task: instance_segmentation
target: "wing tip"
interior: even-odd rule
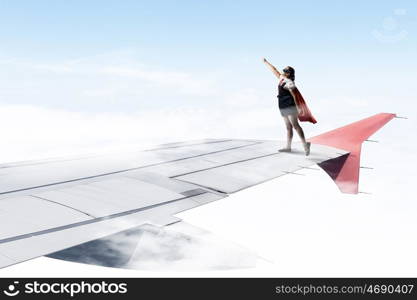
[[[391,113],[380,113],[375,115],[350,124],[330,131],[309,139],[312,143],[325,145],[345,150],[349,152],[345,158],[341,159],[333,159],[319,164],[320,167],[331,177],[342,193],[354,194],[358,194],[359,190],[359,174],[361,147],[362,143],[387,123],[397,116],[397,114]]]

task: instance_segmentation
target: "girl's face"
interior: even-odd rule
[[[289,78],[290,74],[288,67],[289,68],[288,66],[284,68],[282,72],[283,76],[286,76],[284,77]]]

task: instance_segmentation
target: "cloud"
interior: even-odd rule
[[[258,258],[255,253],[235,244],[219,238],[211,233],[197,228],[190,230],[189,227],[194,227],[183,222],[181,222],[165,228],[155,228],[149,227],[145,229],[132,256],[127,265],[127,268],[165,271],[170,270],[182,271],[187,270],[223,270],[227,269],[255,267]]]
[[[147,66],[136,59],[129,53],[119,53],[118,52],[83,58],[59,61],[34,61],[10,58],[0,60],[0,75],[1,81],[0,100],[4,103],[17,103],[47,105],[53,104],[64,105],[69,103],[76,104],[76,107],[83,109],[83,105],[89,102],[97,103],[96,97],[104,98],[104,103],[110,97],[112,102],[142,102],[149,98],[171,99],[176,97],[213,95],[217,90],[215,80],[207,76],[183,70],[172,70],[159,66]]]
[[[163,271],[210,270],[222,270],[255,267],[258,259],[257,255],[253,252],[223,239],[209,232],[183,222],[166,227],[158,227],[150,225],[145,225],[137,227],[93,241],[52,254],[50,257],[65,260],[89,264],[111,267],[141,270]]]
[[[138,67],[105,67],[97,71],[103,74],[111,75],[121,77],[137,79],[146,81],[155,85],[155,87],[165,87],[175,89],[179,92],[186,94],[197,95],[205,95],[212,94],[214,90],[214,86],[212,81],[208,79],[199,79],[199,76],[184,72],[166,71],[160,71],[148,70]]]
[[[239,110],[233,113],[224,109],[187,108],[157,109],[140,112],[78,112],[27,105],[0,105],[0,127],[6,129],[1,132],[2,142],[0,153],[2,163],[19,160],[36,159],[59,156],[109,152],[124,150],[141,149],[157,144],[207,138],[270,138],[276,136],[275,132],[277,123],[276,112],[262,109],[256,110]]]

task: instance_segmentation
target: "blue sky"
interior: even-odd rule
[[[183,53],[193,59],[199,56],[195,51],[199,51],[207,57],[211,51],[226,51],[225,54],[248,51],[275,50],[282,49],[281,40],[291,40],[290,47],[307,46],[309,51],[323,51],[323,47],[332,46],[332,52],[343,52],[356,47],[359,42],[364,43],[364,52],[372,52],[378,46],[369,39],[369,32],[378,27],[384,17],[391,16],[394,9],[406,9],[406,15],[396,19],[414,30],[417,22],[415,16],[417,6],[414,1],[316,1],[232,1],[69,1],[6,1],[2,0],[0,6],[1,27],[0,32],[4,51],[25,55],[28,46],[33,55],[41,56],[69,55],[76,56],[123,47],[141,47],[163,53],[169,48],[174,54]]]
[[[166,93],[154,93],[150,90],[125,102],[116,100],[100,102],[80,95],[87,86],[108,86],[118,80],[104,79],[92,75],[72,76],[65,74],[35,72],[26,65],[60,65],[76,61],[84,67],[93,60],[96,67],[105,65],[144,68],[151,72],[178,72],[186,74],[189,78],[212,82],[205,88],[218,92],[210,97],[210,103],[222,102],[227,95],[248,88],[258,91],[260,97],[274,96],[274,80],[259,61],[265,56],[278,66],[292,65],[296,68],[300,86],[315,99],[336,93],[349,97],[380,97],[397,93],[406,98],[411,93],[390,89],[392,70],[399,70],[395,80],[412,85],[411,77],[415,75],[417,42],[417,4],[413,1],[206,1],[4,1],[0,3],[0,58],[3,62],[3,72],[0,76],[0,88],[6,90],[25,82],[26,93],[0,93],[0,103],[27,103],[79,110],[90,109],[113,110],[182,105],[207,106],[208,99],[201,92],[191,104],[184,99],[188,97],[176,92],[182,89],[174,84],[164,88]],[[53,86],[80,92],[59,101]],[[141,82],[125,81],[124,91],[140,86]],[[361,83],[352,88],[352,82],[346,82],[359,75]],[[37,92],[31,93],[28,86],[38,85]],[[121,92],[118,99],[127,99]],[[19,67],[13,66],[11,62],[18,63]]]

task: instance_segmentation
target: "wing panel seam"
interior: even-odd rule
[[[86,212],[80,210],[76,208],[63,204],[59,202],[55,201],[49,199],[34,195],[30,195],[28,196],[32,197],[45,201],[53,203],[58,205],[61,206],[65,207],[88,216],[89,217],[93,218],[93,219],[97,217]]]

